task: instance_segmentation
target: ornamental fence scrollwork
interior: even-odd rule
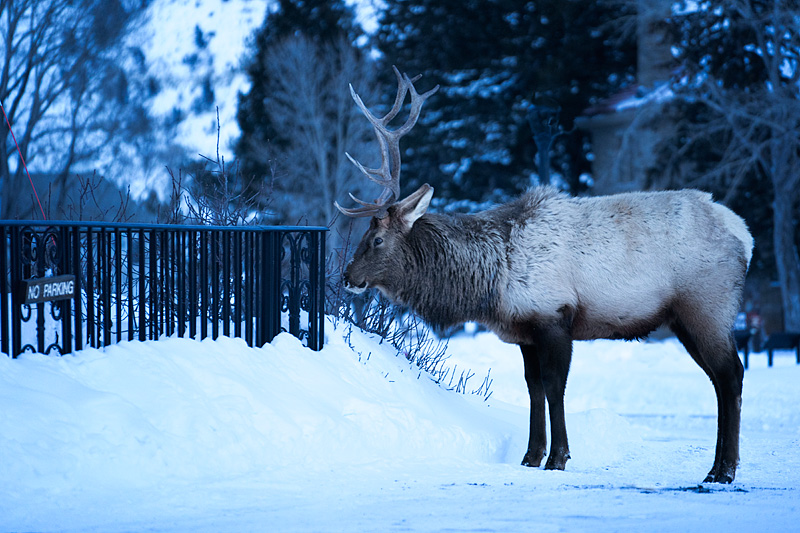
[[[215,338],[221,335],[241,337],[251,346],[261,346],[282,331],[287,331],[318,351],[324,340],[325,244],[327,227],[224,227],[97,223],[0,221],[0,351],[14,357],[26,351],[66,354],[87,347],[99,347],[127,340],[153,340],[165,335]],[[23,287],[52,279],[70,279],[70,295],[31,303]]]

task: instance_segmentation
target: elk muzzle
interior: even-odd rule
[[[351,270],[352,264],[352,260],[346,268],[343,277],[343,284],[345,289],[350,292],[356,294],[360,294],[364,292],[367,288],[368,284],[366,280],[362,279],[358,280],[354,279]]]

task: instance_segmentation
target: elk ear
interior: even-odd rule
[[[434,190],[430,185],[424,184],[416,191],[395,205],[397,215],[403,222],[407,230],[411,228],[416,220],[425,214],[429,206]]]

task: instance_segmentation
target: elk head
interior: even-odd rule
[[[379,168],[366,168],[346,153],[348,158],[367,178],[385,187],[379,197],[373,202],[365,202],[350,194],[351,199],[361,206],[349,209],[334,203],[341,213],[351,217],[372,217],[369,228],[362,238],[351,261],[344,272],[344,287],[357,294],[371,287],[377,288],[391,299],[395,293],[395,280],[404,273],[405,238],[416,220],[425,213],[432,197],[433,188],[426,184],[403,200],[398,201],[400,194],[400,171],[401,165],[399,143],[400,138],[409,132],[417,122],[424,101],[438,90],[439,85],[420,95],[412,84],[421,77],[410,78],[393,67],[398,83],[397,95],[390,111],[380,119],[370,112],[350,84],[351,95],[357,106],[373,126],[381,152],[381,164]],[[405,123],[396,129],[390,130],[387,125],[397,116],[409,92],[411,100],[410,114]]]

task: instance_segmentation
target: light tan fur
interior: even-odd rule
[[[580,318],[573,333],[575,339],[629,336],[639,336],[639,325],[645,322],[656,322],[662,312],[680,298],[696,299],[703,295],[703,307],[713,306],[723,332],[731,329],[738,306],[738,287],[752,255],[752,240],[742,219],[723,206],[712,202],[711,195],[693,190],[651,193],[630,193],[605,197],[572,198],[546,188],[532,191],[523,198],[523,205],[534,215],[513,226],[508,255],[509,273],[500,308],[507,310],[509,319],[516,321],[529,317],[556,318],[566,305]],[[521,339],[507,338],[510,343]]]

